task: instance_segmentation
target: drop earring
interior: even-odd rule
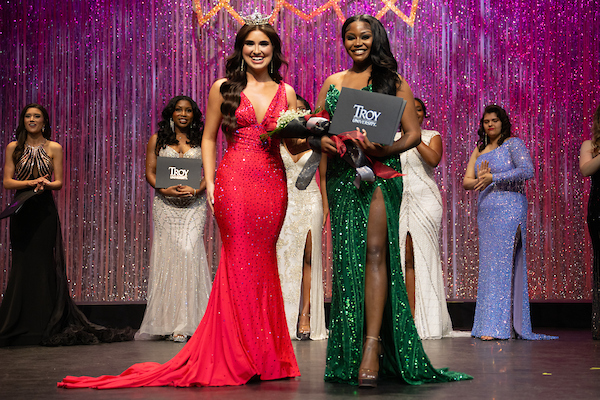
[[[173,120],[171,117],[170,122],[170,127],[173,133],[175,130],[175,125]]]
[[[242,58],[241,63],[241,68],[240,66],[241,72],[244,72],[244,61]]]
[[[271,61],[270,66],[270,74],[273,74],[273,61]]]

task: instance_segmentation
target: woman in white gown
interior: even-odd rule
[[[403,176],[403,195],[399,220],[400,229],[399,233],[401,260],[411,309],[419,336],[423,339],[438,339],[452,334],[452,326],[447,307],[439,247],[439,235],[443,210],[441,195],[434,178],[434,170],[441,160],[443,149],[441,137],[437,131],[421,129],[421,144],[410,150],[400,154]],[[420,125],[426,116],[426,109],[421,99],[414,99]]]
[[[204,178],[197,189],[181,185],[156,189],[153,204],[153,235],[151,255],[147,306],[142,324],[136,336],[136,340],[157,340],[163,338],[171,339],[178,342],[184,342],[194,333],[206,309],[211,288],[211,275],[207,264],[203,235],[207,209]],[[156,187],[156,170],[157,156],[178,158],[177,157],[201,159],[201,143],[203,128],[202,115],[197,105],[190,97],[178,96],[170,100],[162,113],[163,120],[159,124],[159,131],[150,138],[147,148],[146,169],[146,178],[151,187]]]
[[[315,177],[304,191],[295,187],[296,180],[311,154],[312,149],[292,156],[282,140],[281,153],[286,171],[288,192],[288,206],[282,229],[277,244],[277,260],[287,322],[291,338],[319,340],[328,338],[325,322],[323,285],[322,274],[322,231],[324,219],[324,209],[328,211],[324,181],[324,163],[322,159],[319,169],[321,188],[317,185]],[[298,96],[298,109],[311,109],[304,99]]]

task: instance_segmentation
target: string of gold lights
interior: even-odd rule
[[[339,4],[341,0],[329,0],[309,13],[299,9],[285,0],[276,0],[275,5],[270,15],[269,22],[273,24],[281,10],[285,9],[291,12],[303,20],[308,22],[330,9],[334,11],[342,23],[346,18],[341,9]],[[229,0],[221,0],[208,12],[204,14],[199,0],[194,0],[193,4],[197,19],[200,26],[211,20],[220,10],[224,10],[230,14],[233,18],[241,24],[244,23],[240,15],[231,5]],[[399,0],[380,0],[383,6],[374,17],[381,18],[389,11],[394,13],[410,26],[413,27],[415,22],[418,5],[418,0],[412,0],[410,13],[407,15],[401,11],[396,5]]]

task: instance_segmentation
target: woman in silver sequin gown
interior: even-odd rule
[[[443,150],[441,136],[437,131],[421,129],[421,142],[417,147],[400,154],[402,170],[405,175],[403,179],[403,193],[399,221],[399,237],[401,260],[411,309],[420,339],[439,339],[446,336],[452,336],[452,325],[446,302],[445,288],[439,248],[439,239],[443,210],[441,195],[434,177],[434,171],[441,159]],[[426,107],[420,99],[415,99],[415,106],[420,126],[426,116]]]
[[[479,235],[479,272],[477,301],[472,336],[483,340],[508,339],[514,337],[531,340],[554,339],[555,337],[532,333],[529,302],[526,255],[527,211],[528,202],[525,193],[525,181],[533,177],[533,165],[529,154],[522,140],[511,136],[511,123],[505,110],[495,105],[489,105],[485,110],[480,122],[478,146],[474,150],[469,161],[463,183],[465,189],[479,191],[477,220]]]
[[[211,275],[207,264],[203,233],[207,212],[204,178],[199,184],[199,189],[181,185],[156,189],[153,204],[153,222],[154,226],[151,255],[147,306],[142,324],[136,336],[136,340],[156,340],[164,337],[183,342],[194,333],[206,309],[211,288]],[[179,96],[172,99],[162,112],[163,121],[159,122],[159,131],[150,138],[147,148],[146,169],[146,179],[152,187],[156,186],[156,168],[157,156],[168,157],[201,158],[200,146],[203,128],[202,115],[196,104],[190,97]]]

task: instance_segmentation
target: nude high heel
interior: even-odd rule
[[[378,369],[376,370],[364,368],[359,368],[358,375],[358,383],[359,387],[370,387],[375,388],[377,387],[378,373]],[[366,336],[365,343],[363,347],[366,346],[366,340],[373,340],[379,342],[379,347],[378,351],[379,355],[379,358],[381,358],[381,339],[377,337],[370,336]],[[363,353],[364,355],[364,348]]]
[[[298,334],[299,340],[309,340],[310,338],[310,321],[309,324],[299,324],[298,327]],[[310,314],[308,314],[302,313],[301,316],[310,318]]]

